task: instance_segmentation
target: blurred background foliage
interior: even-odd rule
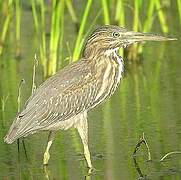
[[[12,122],[13,118],[32,92],[32,87],[37,86],[48,77],[67,64],[80,58],[84,41],[88,35],[97,25],[106,24],[115,24],[135,31],[154,32],[164,35],[179,38],[176,42],[162,42],[141,44],[128,47],[125,51],[120,50],[120,55],[124,56],[125,70],[124,77],[118,89],[111,99],[89,113],[90,141],[90,148],[94,166],[101,171],[93,175],[94,179],[126,179],[147,178],[155,180],[165,178],[163,180],[180,179],[181,165],[180,156],[176,155],[161,164],[158,159],[168,152],[181,149],[181,117],[180,104],[181,100],[180,91],[181,87],[180,54],[181,44],[179,39],[181,35],[181,0],[175,0],[52,0],[0,0],[0,111],[0,170],[0,179],[75,179],[88,179],[93,177],[86,177],[86,165],[82,153],[82,147],[77,133],[73,130],[69,132],[61,132],[56,139],[51,151],[52,155],[48,172],[45,176],[41,169],[42,156],[46,142],[45,133],[36,134],[25,139],[27,148],[28,160],[24,154],[23,146],[20,145],[20,154],[18,158],[16,142],[10,146],[4,144],[2,140]],[[138,166],[132,160],[131,156],[143,130],[150,147],[153,161],[147,164],[144,151],[138,152],[138,160],[142,173],[138,170]],[[21,79],[25,79],[26,83],[21,88],[21,99],[18,99],[18,89]],[[36,66],[36,78],[33,74]]]
[[[73,62],[80,57],[82,47],[86,37],[97,24],[116,24],[120,26],[125,26],[135,31],[150,32],[155,24],[155,23],[159,24],[159,31],[166,35],[169,31],[169,27],[172,25],[169,19],[168,14],[172,6],[177,6],[177,12],[176,12],[181,25],[181,4],[180,0],[175,1],[171,0],[151,0],[146,2],[142,0],[103,0],[97,1],[89,0],[85,1],[57,0],[32,0],[28,1],[22,0],[9,0],[5,1],[1,0],[0,3],[1,14],[0,25],[0,56],[6,49],[7,42],[11,41],[15,42],[14,54],[17,58],[21,58],[21,53],[22,47],[21,42],[23,29],[26,28],[22,17],[26,9],[31,15],[27,21],[33,28],[34,33],[32,35],[37,42],[39,46],[36,47],[36,50],[39,55],[41,64],[43,67],[44,76],[48,76],[54,74],[56,71],[58,66],[61,65],[66,58]],[[142,49],[139,45],[129,47],[127,55],[128,59],[133,61],[137,59],[138,53],[141,53]],[[67,40],[67,33],[66,28],[67,26],[73,30],[70,34],[76,34],[71,41]],[[11,33],[13,38],[11,40],[9,34]],[[64,53],[65,49],[68,53]]]

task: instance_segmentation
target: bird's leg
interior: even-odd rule
[[[89,149],[88,144],[88,126],[87,119],[81,119],[78,124],[77,127],[78,132],[82,141],[84,149],[84,155],[87,162],[88,168],[92,169],[93,167],[91,161]]]
[[[50,131],[48,138],[47,146],[45,151],[43,161],[43,165],[47,165],[50,157],[49,150],[51,146],[55,136],[55,131]]]

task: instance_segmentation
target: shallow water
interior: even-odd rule
[[[33,29],[30,25],[28,31],[24,28],[21,42],[22,56],[20,60],[13,58],[13,37],[10,36],[5,53],[0,58],[0,94],[1,98],[7,98],[5,105],[5,111],[1,111],[0,138],[0,179],[70,179],[74,180],[87,179],[129,180],[136,179],[152,179],[156,180],[159,179],[181,179],[181,154],[175,154],[166,158],[164,162],[160,162],[161,157],[167,153],[173,151],[181,151],[181,108],[180,104],[181,100],[181,73],[180,69],[181,65],[180,54],[181,44],[179,39],[177,42],[164,42],[148,43],[144,45],[144,50],[141,59],[141,64],[137,65],[127,65],[123,79],[115,94],[105,103],[89,112],[89,142],[93,165],[98,170],[87,176],[87,169],[83,154],[83,148],[76,130],[61,131],[58,133],[51,149],[51,156],[50,163],[46,170],[42,168],[42,159],[47,139],[48,132],[42,132],[25,138],[26,154],[20,142],[20,149],[18,154],[17,144],[6,145],[2,140],[8,129],[17,111],[17,94],[19,81],[23,78],[27,81],[22,90],[22,102],[25,102],[31,91],[31,84],[32,66],[34,54],[37,50],[38,43],[34,38]],[[133,151],[144,131],[150,150],[152,159],[151,163],[147,161],[147,151],[143,144],[136,155],[136,164],[132,157]],[[173,36],[179,38],[181,34],[179,26],[176,21],[169,31]],[[37,84],[43,81],[41,65],[37,71]],[[30,17],[30,12],[24,12],[24,24],[28,21]],[[157,32],[159,27],[155,26],[152,31]],[[75,38],[76,32],[67,39]],[[70,27],[66,30],[71,32]],[[174,16],[174,12],[170,16]]]

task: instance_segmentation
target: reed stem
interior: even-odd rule
[[[76,41],[76,42],[73,55],[73,61],[75,61],[79,58],[81,50],[83,45],[84,39],[83,40],[83,35],[85,28],[86,23],[90,9],[92,4],[92,0],[87,0],[87,2],[84,13],[82,19],[80,26],[80,27]]]
[[[177,0],[177,4],[178,10],[180,21],[180,26],[181,24],[181,1],[179,0]]]
[[[9,93],[6,97],[4,96],[2,96],[1,101],[2,117],[2,127],[4,127],[5,123],[4,124],[5,116],[5,109],[6,103],[9,97]]]
[[[83,44],[84,41],[83,36],[83,35],[85,28],[86,23],[90,9],[92,4],[92,0],[88,0],[86,5],[85,9],[81,22],[80,27],[77,38],[75,45],[73,56],[73,61],[76,61],[79,57]]]
[[[79,23],[78,22],[78,19],[72,4],[72,2],[73,1],[69,0],[64,1],[66,2],[66,5],[72,19],[75,24]]]
[[[119,26],[125,26],[125,15],[124,4],[124,0],[120,1],[121,0],[118,0],[116,6],[115,21],[117,22]]]
[[[44,72],[43,70],[44,74],[44,77],[48,76],[47,75],[47,63],[46,48],[46,32],[45,21],[46,23],[45,18],[45,4],[44,0],[43,0],[38,1],[40,2],[40,13],[41,27],[39,31],[40,31],[39,33],[41,37],[40,50],[40,58],[43,66]]]
[[[8,7],[6,16],[4,22],[2,26],[3,28],[2,27],[2,32],[0,38],[0,55],[2,54],[3,50],[3,45],[5,42],[5,41],[7,34],[10,22],[12,16],[13,6],[13,0],[8,0]]]
[[[155,0],[155,5],[158,12],[158,16],[161,26],[161,28],[164,33],[168,33],[168,27],[166,22],[165,15],[161,7],[160,1],[159,0]]]
[[[153,0],[149,2],[147,13],[146,18],[143,24],[143,32],[146,32],[150,30],[152,26],[154,18],[153,19],[153,14],[155,6],[155,0]]]
[[[59,42],[60,34],[61,30],[60,32],[61,20],[62,20],[61,17],[63,15],[64,11],[64,0],[60,1],[58,0],[56,0],[52,2],[52,10],[51,27],[50,44],[49,64],[48,65],[48,75],[50,75],[55,74],[57,66],[57,54]]]
[[[104,17],[104,23],[106,24],[110,24],[110,16],[109,15],[108,4],[107,0],[102,0],[102,5]]]
[[[33,69],[32,82],[32,95],[33,93],[36,89],[35,79],[36,77],[36,67],[38,66],[38,62],[36,54],[35,53],[34,58]]]
[[[35,30],[35,31],[38,36],[38,31],[39,27],[38,18],[36,7],[35,0],[31,0],[31,5],[33,18]]]
[[[15,3],[16,20],[16,56],[19,56],[20,54],[20,41],[21,27],[20,29],[21,23],[20,25],[21,19],[21,7],[20,0],[16,0]]]

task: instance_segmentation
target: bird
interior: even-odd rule
[[[83,144],[84,156],[89,169],[93,168],[88,142],[88,128],[87,113],[92,109],[99,105],[111,96],[115,91],[119,84],[119,83],[123,76],[124,67],[123,58],[119,55],[118,50],[134,43],[146,41],[160,41],[175,40],[175,38],[170,38],[154,34],[130,31],[125,28],[114,25],[102,25],[95,28],[85,42],[83,47],[81,56],[79,60],[71,63],[43,82],[31,95],[26,102],[22,110],[18,112],[7,134],[4,138],[4,143],[11,144],[16,140],[41,131],[49,131],[47,144],[43,158],[43,164],[47,165],[49,161],[50,157],[49,151],[58,130],[67,130],[71,128],[76,128]]]

